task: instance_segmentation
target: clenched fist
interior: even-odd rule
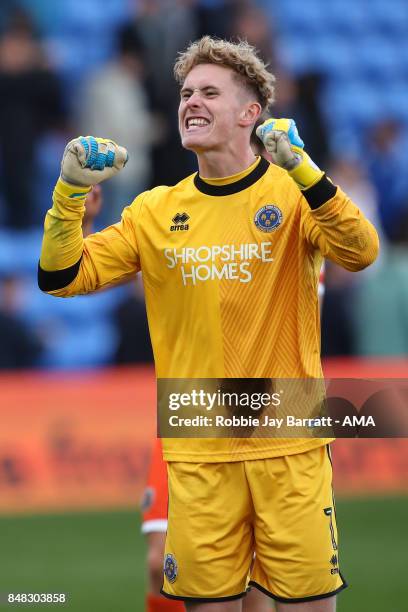
[[[266,149],[270,154],[275,164],[285,169],[302,190],[306,189],[310,187],[320,180],[324,173],[315,164],[304,150],[304,142],[300,137],[295,123],[293,119],[272,119],[267,120],[257,128],[256,133],[263,143]]]
[[[128,155],[127,150],[111,140],[91,136],[83,137],[81,136],[70,141],[67,145],[65,149],[61,165],[61,178],[64,182],[74,185],[84,187],[89,187],[99,183],[113,176],[125,166],[128,160]]]

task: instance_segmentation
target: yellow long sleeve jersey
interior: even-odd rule
[[[374,261],[378,252],[378,237],[375,230],[354,203],[325,177],[307,191],[301,192],[286,171],[260,158],[246,171],[225,179],[204,180],[196,173],[172,187],[161,186],[141,194],[124,211],[120,222],[83,240],[81,226],[86,194],[59,181],[54,192],[52,209],[47,213],[39,273],[39,288],[56,296],[67,297],[92,292],[130,279],[142,269],[150,331],[158,378],[318,378],[322,376],[320,357],[320,332],[317,287],[322,259],[326,258],[351,271],[361,270]],[[298,453],[325,444],[327,439],[218,439],[165,439],[164,446],[165,458],[170,461],[230,461],[261,458]]]

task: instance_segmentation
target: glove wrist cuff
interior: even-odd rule
[[[78,200],[86,197],[91,190],[92,186],[75,185],[70,183],[66,181],[65,177],[60,176],[57,182],[55,187],[55,191],[60,195],[66,197]]]
[[[304,190],[310,188],[320,180],[324,174],[324,172],[318,168],[306,153],[301,152],[302,159],[301,163],[292,170],[288,171],[288,172],[291,177],[297,184],[301,190]]]

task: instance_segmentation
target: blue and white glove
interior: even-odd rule
[[[60,177],[62,181],[71,185],[83,187],[90,187],[112,177],[121,170],[126,164],[128,160],[128,154],[125,148],[108,139],[98,138],[92,136],[80,137],[70,140],[65,149],[61,165],[61,173]]]
[[[256,133],[263,143],[266,149],[270,154],[275,164],[285,169],[301,190],[308,189],[320,180],[324,174],[311,159],[308,154],[304,151],[304,142],[299,136],[295,121],[292,119],[276,119],[272,118],[267,120],[257,128]]]

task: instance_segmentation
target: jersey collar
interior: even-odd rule
[[[194,186],[203,194],[213,196],[223,196],[235,194],[251,186],[261,178],[265,174],[269,167],[269,163],[266,159],[262,158],[253,171],[238,181],[222,185],[216,185],[205,182],[199,175],[197,172],[194,178]]]

